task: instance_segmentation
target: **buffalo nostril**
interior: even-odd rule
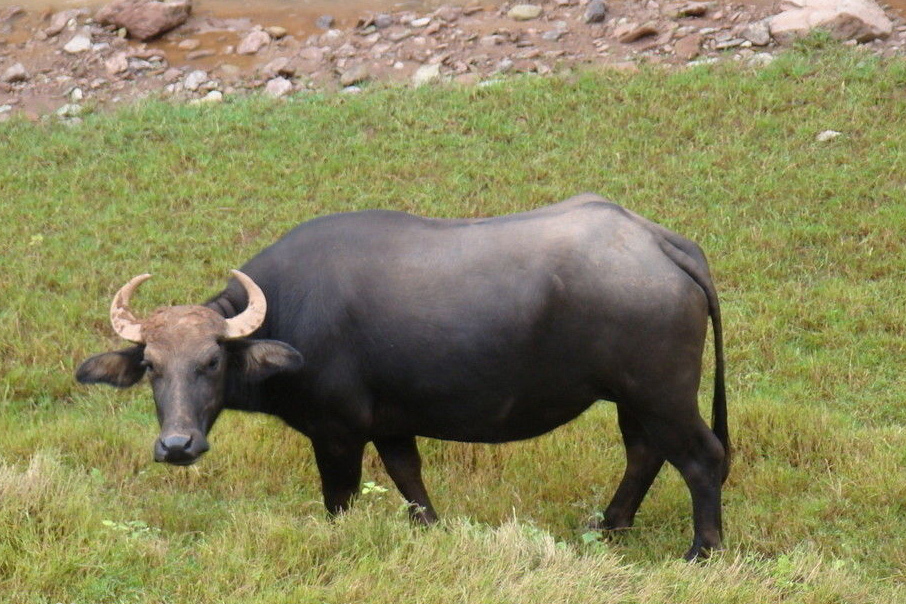
[[[188,450],[192,443],[192,437],[188,435],[171,435],[161,439],[161,443],[165,451],[175,453],[184,452]]]

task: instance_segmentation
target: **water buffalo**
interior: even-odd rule
[[[393,211],[369,211],[325,216],[301,224],[245,264],[223,291],[202,305],[162,307],[141,321],[129,309],[129,297],[148,274],[134,278],[116,294],[110,311],[114,330],[135,346],[87,358],[77,370],[78,381],[128,387],[149,375],[161,430],[153,448],[156,461],[190,465],[208,449],[207,434],[223,408],[274,414],[311,439],[329,514],[346,510],[359,487],[364,446],[373,442],[391,478],[409,503],[413,519],[429,524],[438,518],[423,483],[415,436],[470,442],[496,443],[536,437],[572,420],[600,398],[615,402],[627,458],[626,472],[603,516],[602,529],[627,528],[665,459],[680,471],[691,493],[695,535],[687,559],[706,555],[721,544],[721,488],[730,467],[720,312],[705,256],[695,243],[593,194],[583,194],[548,207],[502,217],[454,220],[430,219]],[[715,353],[713,431],[700,417],[697,400],[709,316],[713,326]]]

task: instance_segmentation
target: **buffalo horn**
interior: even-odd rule
[[[225,336],[228,340],[248,336],[260,327],[264,320],[267,308],[266,300],[262,291],[252,279],[238,270],[231,270],[234,276],[246,290],[248,298],[248,303],[246,309],[238,315],[227,320],[227,331]]]
[[[115,294],[110,310],[110,318],[113,328],[119,336],[128,341],[136,343],[143,343],[142,328],[142,323],[134,316],[129,307],[130,298],[137,287],[150,278],[151,274],[143,274],[134,277]]]

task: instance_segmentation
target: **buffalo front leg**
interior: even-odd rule
[[[596,524],[594,528],[606,530],[617,530],[631,527],[638,509],[665,461],[664,455],[650,444],[642,426],[623,406],[618,406],[618,420],[624,442],[626,459],[626,468],[622,479],[611,501],[604,512],[603,521]]]
[[[389,475],[403,496],[409,504],[409,515],[415,521],[426,525],[437,521],[437,515],[431,503],[421,475],[421,460],[417,447],[415,437],[391,437],[377,439],[373,441]]]
[[[343,438],[333,434],[333,438],[314,439],[312,440],[317,465],[321,479],[324,503],[330,516],[334,516],[348,509],[354,497],[358,492],[361,475],[363,453],[366,441],[351,437]]]

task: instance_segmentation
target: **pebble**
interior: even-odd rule
[[[741,34],[743,38],[744,38],[756,46],[765,46],[769,44],[771,40],[771,36],[769,26],[766,21],[761,21],[751,24],[744,29]]]
[[[773,62],[774,56],[767,52],[760,52],[755,54],[748,59],[748,64],[754,67],[763,67],[768,65]]]
[[[194,70],[187,75],[184,81],[183,85],[186,90],[195,91],[199,89],[209,79],[206,71],[200,70]]]
[[[690,2],[679,7],[675,13],[675,17],[679,18],[688,17],[703,17],[707,12],[709,8],[709,2]]]
[[[431,23],[431,17],[425,17],[412,20],[410,24],[413,27],[419,28],[424,27]]]
[[[173,67],[166,69],[162,75],[162,78],[166,81],[171,83],[176,81],[182,77],[183,72],[179,69]]]
[[[292,82],[286,78],[282,77],[277,77],[268,81],[265,86],[265,93],[273,97],[278,98],[283,97],[292,92],[293,88]]]
[[[223,93],[218,90],[212,90],[203,97],[189,101],[189,105],[198,106],[196,105],[210,104],[214,104],[223,102]]]
[[[276,39],[280,39],[286,36],[288,32],[287,28],[280,26],[270,26],[265,28],[265,30],[272,38]]]
[[[419,67],[413,75],[412,78],[413,85],[420,86],[428,83],[440,78],[440,64],[426,64]]]
[[[462,8],[446,5],[440,7],[434,12],[434,16],[439,19],[448,23],[456,21],[462,13]]]
[[[374,26],[378,29],[385,29],[392,26],[394,23],[394,19],[391,14],[383,13],[378,13],[374,18]]]
[[[201,41],[197,39],[185,39],[180,42],[177,46],[179,49],[191,51],[196,49],[201,46]]]
[[[534,4],[517,4],[510,9],[507,13],[507,16],[512,19],[519,21],[525,21],[535,19],[541,15],[543,11],[542,7]]]
[[[362,82],[370,77],[369,71],[366,65],[362,64],[355,64],[341,74],[340,79],[340,85],[344,87],[344,88]]]
[[[208,57],[213,56],[217,53],[213,50],[209,49],[201,49],[197,50],[194,50],[186,54],[186,60],[192,61]]]
[[[278,57],[271,61],[261,68],[261,71],[269,77],[275,77],[279,75],[291,77],[295,75],[295,67],[291,66],[289,57]]]
[[[816,142],[826,142],[842,136],[843,133],[838,131],[832,130],[826,130],[819,133],[816,137]]]
[[[328,30],[332,28],[335,22],[335,18],[331,15],[322,15],[316,19],[315,23],[316,27],[321,29]]]
[[[497,34],[492,34],[481,37],[479,40],[479,44],[484,47],[491,47],[499,45],[503,43],[505,39],[503,35]]]
[[[255,30],[245,36],[239,44],[236,50],[237,54],[244,55],[248,55],[255,54],[271,42],[271,37],[266,31],[260,30]]]
[[[620,43],[629,44],[645,37],[656,35],[660,32],[651,24],[638,25],[632,24],[626,24],[615,28],[614,33]]]
[[[602,22],[606,17],[607,10],[603,0],[591,0],[588,4],[584,16],[584,21],[589,24]]]
[[[702,38],[701,34],[691,34],[677,40],[674,45],[674,51],[677,57],[683,60],[688,61],[695,59],[700,53]]]
[[[48,27],[44,29],[44,34],[50,37],[55,36],[61,32],[68,26],[71,24],[74,26],[76,17],[80,14],[79,10],[72,9],[58,12],[52,16]]]
[[[73,103],[69,103],[64,105],[57,109],[55,113],[60,117],[65,118],[72,118],[77,117],[83,113],[84,109],[81,105]]]
[[[713,48],[716,50],[724,50],[741,46],[746,40],[739,38],[734,38],[727,40],[718,42],[714,44]]]
[[[7,83],[15,83],[28,81],[31,77],[29,73],[21,63],[15,63],[15,64],[6,69],[0,77],[0,81]]]
[[[64,45],[63,50],[71,54],[76,54],[90,50],[92,47],[92,40],[90,34],[84,33],[77,34]]]

